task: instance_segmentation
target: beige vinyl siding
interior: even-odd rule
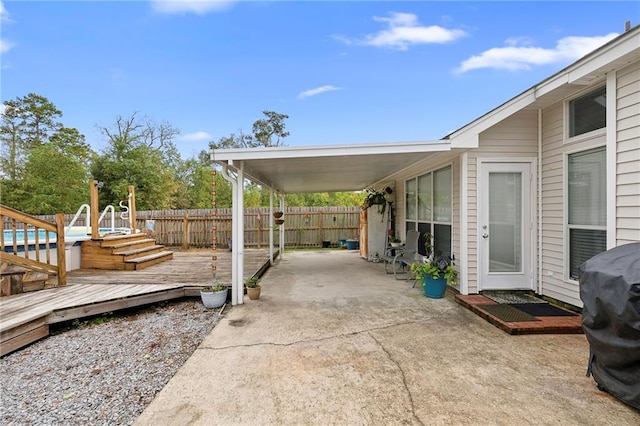
[[[617,83],[616,152],[616,245],[640,241],[640,61],[617,73]]]
[[[469,294],[478,293],[478,246],[477,242],[478,230],[478,189],[477,184],[479,159],[484,158],[537,158],[537,110],[524,110],[513,115],[480,134],[479,147],[468,152],[468,226],[467,230],[468,238],[468,252]]]
[[[542,229],[542,269],[541,273],[542,285],[542,295],[550,297],[577,306],[582,306],[579,294],[579,286],[577,282],[570,280],[565,280],[566,259],[564,237],[565,239],[565,184],[566,174],[564,169],[565,163],[565,154],[584,150],[605,145],[605,136],[604,132],[592,137],[568,144],[564,137],[564,102],[559,102],[543,110],[542,119],[542,169],[541,173],[542,209],[541,225]]]

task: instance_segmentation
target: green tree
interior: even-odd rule
[[[88,202],[88,165],[92,160],[94,153],[78,130],[64,127],[58,120],[63,114],[46,97],[31,93],[13,100],[4,101],[5,109],[1,119],[0,136],[2,155],[0,162],[0,190],[3,203],[32,214],[73,212],[83,203]]]
[[[89,178],[87,164],[95,155],[80,133],[75,129],[64,128],[50,138],[50,142],[36,146],[30,150],[25,167],[25,178],[22,185],[23,199],[20,209],[35,214],[52,214],[62,212],[75,212],[81,205],[89,202]]]
[[[5,110],[1,117],[0,136],[2,156],[0,163],[2,177],[10,182],[20,179],[29,150],[48,141],[50,136],[61,129],[62,125],[56,120],[63,114],[47,98],[30,92],[28,95],[11,100],[4,101]]]
[[[285,125],[283,121],[290,117],[286,114],[282,114],[272,111],[265,110],[263,113],[267,118],[257,120],[253,124],[252,128],[255,142],[257,142],[257,146],[269,147],[282,145],[282,139],[288,137],[290,133],[285,131]]]
[[[180,132],[167,124],[156,125],[152,120],[138,119],[136,112],[128,118],[117,117],[114,127],[101,127],[100,131],[107,138],[108,146],[96,160],[91,169],[93,178],[105,183],[100,194],[100,202],[101,208],[109,204],[116,205],[127,197],[129,184],[136,188],[136,208],[140,210],[167,209],[173,208],[178,185],[175,179],[175,163],[180,163],[172,140]]]
[[[265,110],[263,113],[266,118],[256,120],[252,125],[253,135],[244,134],[241,129],[238,134],[233,133],[228,136],[220,138],[217,142],[209,142],[210,149],[245,148],[283,146],[282,138],[283,139],[290,135],[285,130],[285,121],[289,116],[285,114]]]

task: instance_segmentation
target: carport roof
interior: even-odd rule
[[[294,147],[278,147],[235,149],[217,149],[211,151],[210,157],[213,162],[227,165],[232,169],[237,170],[242,167],[246,177],[258,183],[269,186],[282,193],[303,193],[349,191],[362,190],[427,157],[430,153],[450,150],[450,143],[446,140],[431,141],[318,146]]]

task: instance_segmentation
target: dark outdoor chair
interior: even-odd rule
[[[411,264],[417,262],[419,257],[418,250],[418,242],[420,235],[420,231],[410,230],[407,232],[405,245],[395,248],[390,247],[386,249],[385,253],[382,257],[385,265],[385,272],[389,274],[393,273],[395,278],[399,280],[408,280],[412,278],[409,268]]]

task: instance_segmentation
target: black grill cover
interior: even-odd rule
[[[589,365],[587,375],[592,374],[600,389],[606,391],[635,408],[640,409],[640,243],[631,243],[614,248],[595,256],[581,265],[579,269],[580,295],[584,305],[582,326],[590,346]]]

